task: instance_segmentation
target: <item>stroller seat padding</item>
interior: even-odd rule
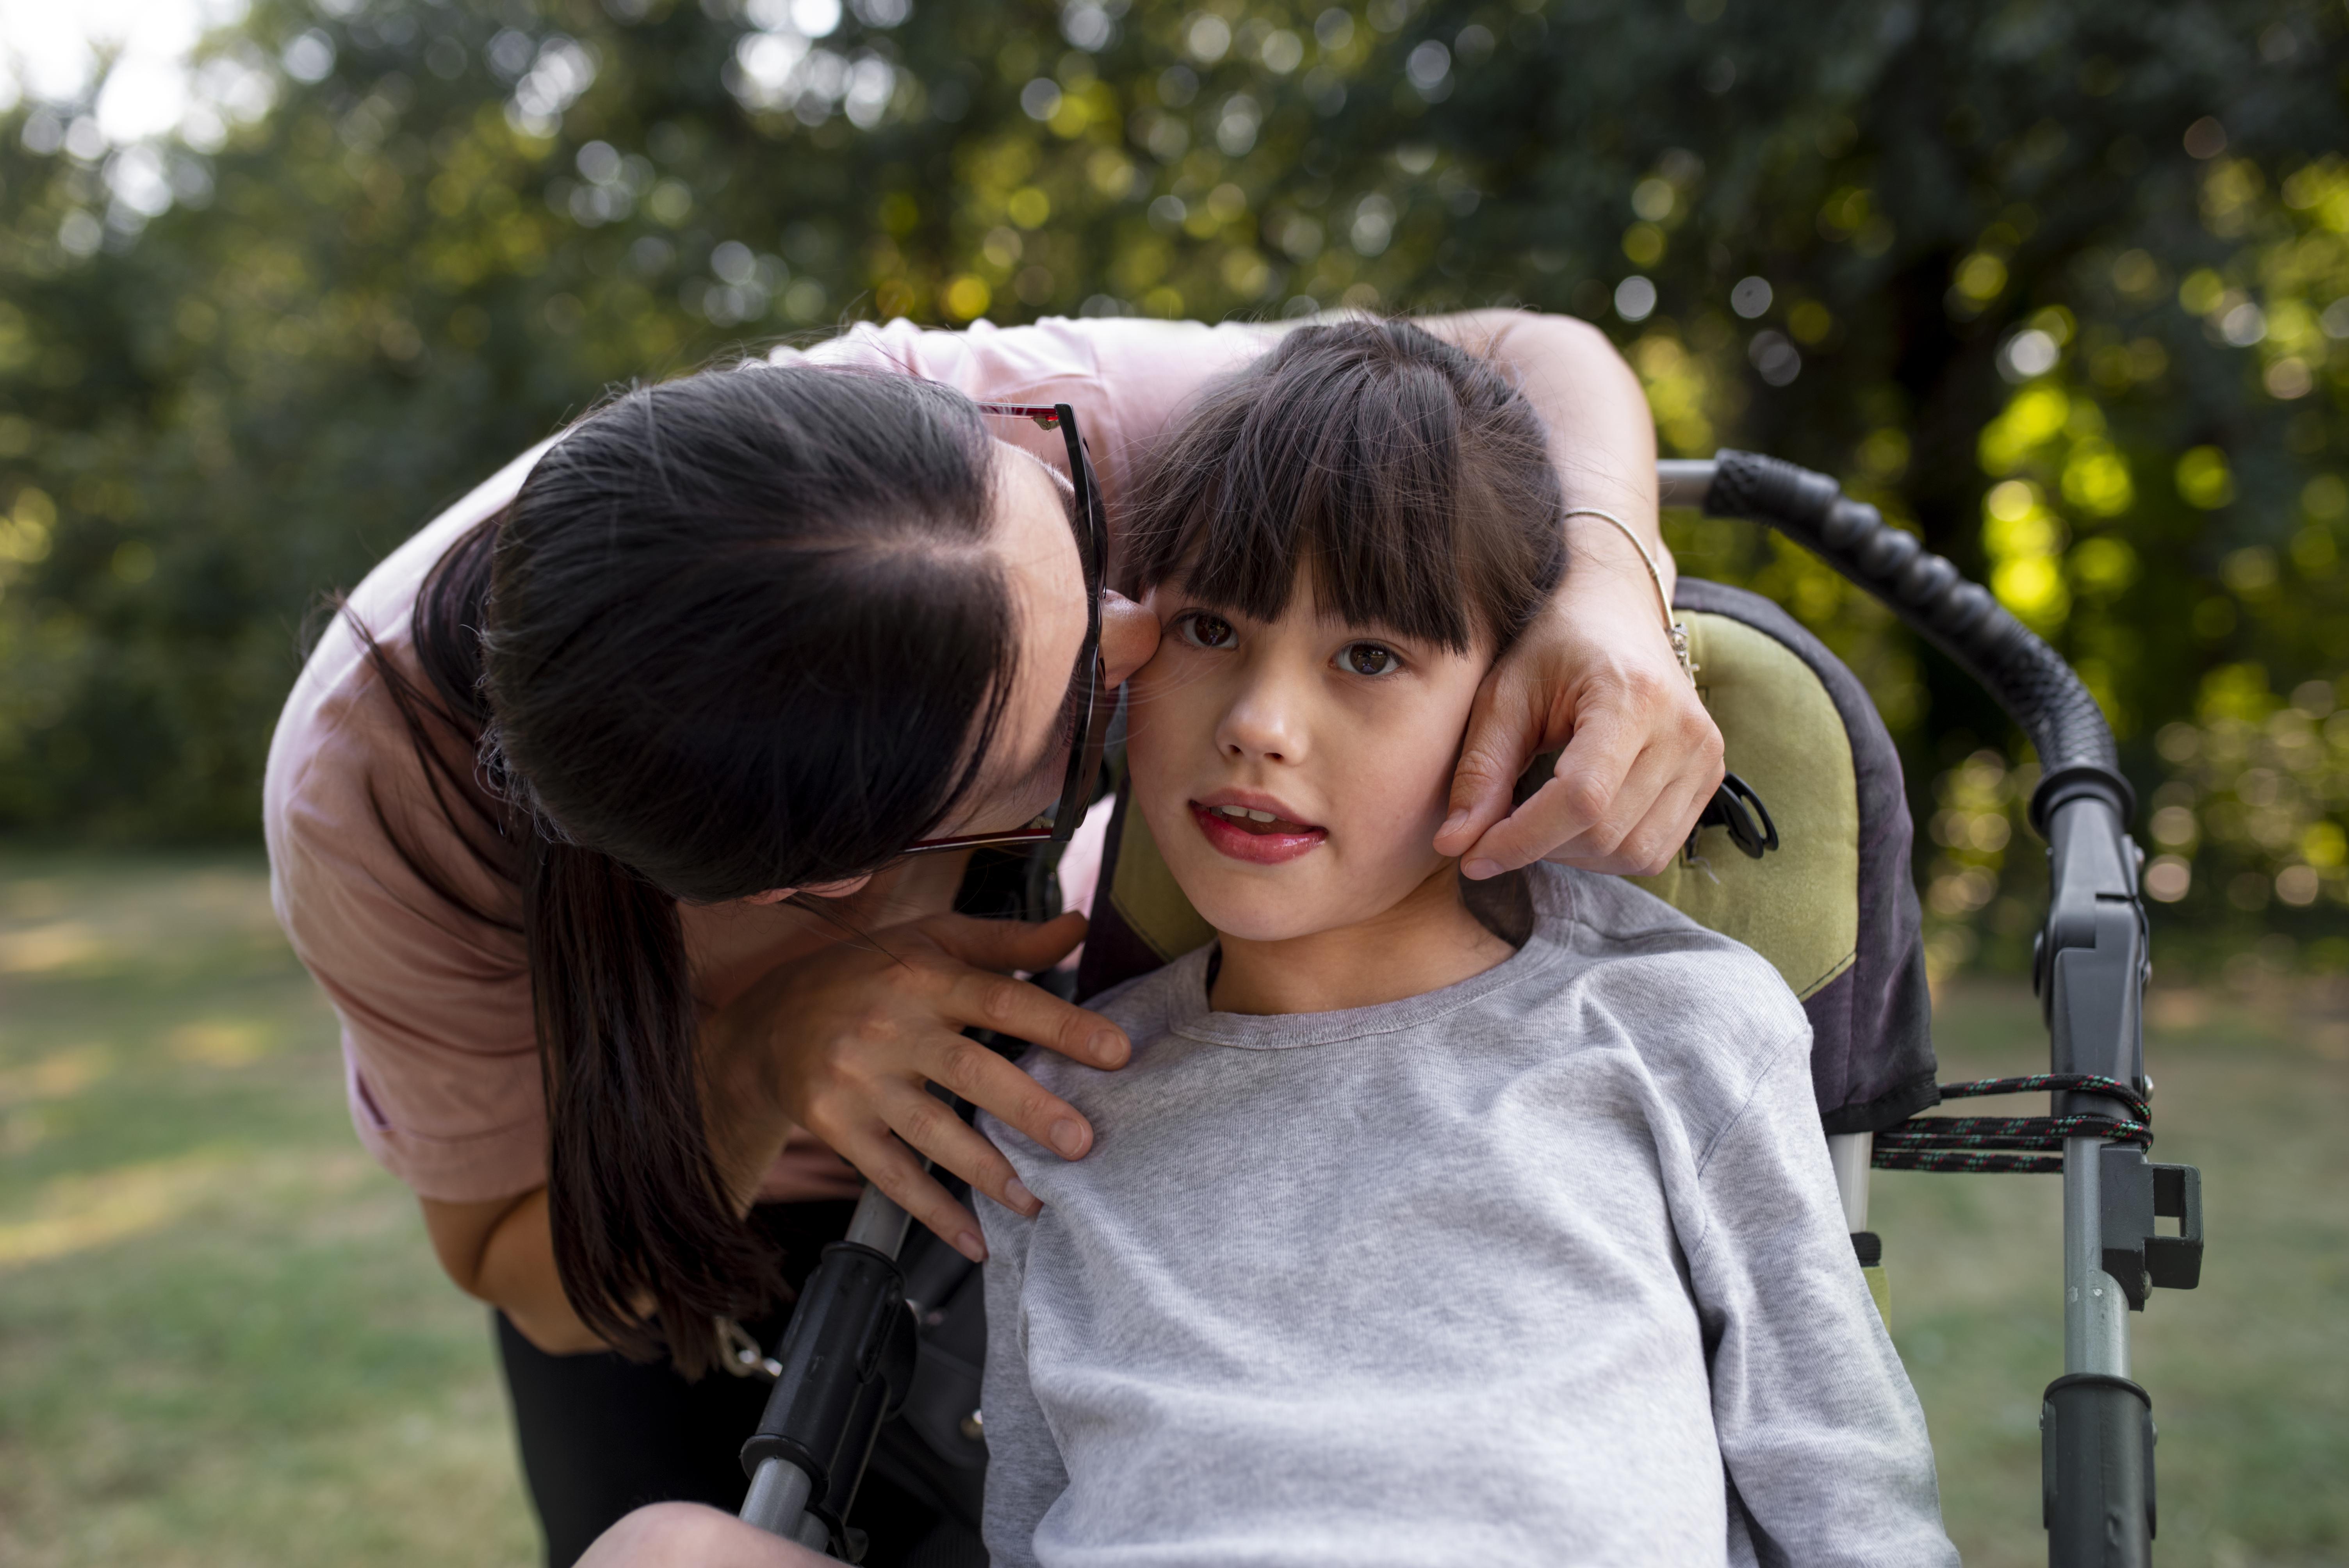
[[[1708,927],[1740,941],[1771,963],[1799,999],[1810,997],[1852,967],[1857,954],[1858,806],[1852,747],[1842,719],[1809,666],[1786,645],[1739,619],[1715,612],[1684,613],[1701,695],[1723,736],[1729,764],[1761,797],[1780,831],[1781,848],[1757,860],[1734,851],[1719,829],[1700,834],[1695,856],[1679,855],[1661,875],[1629,879]]]
[[[1920,910],[1911,865],[1913,830],[1899,755],[1867,689],[1837,656],[1775,603],[1745,590],[1691,578],[1676,585],[1675,604],[1708,652],[1697,653],[1709,709],[1723,731],[1727,763],[1754,787],[1781,828],[1782,850],[1754,862],[1727,850],[1724,835],[1700,836],[1699,847],[1718,879],[1717,886],[1680,863],[1650,886],[1689,915],[1770,957],[1804,1004],[1814,1027],[1813,1084],[1826,1131],[1858,1134],[1891,1127],[1939,1101]],[[1797,886],[1772,894],[1763,889],[1781,861]],[[1836,841],[1806,852],[1797,835],[1817,834]],[[1705,853],[1709,838],[1723,840],[1723,852]]]

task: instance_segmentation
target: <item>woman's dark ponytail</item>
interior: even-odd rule
[[[379,647],[373,651],[443,808],[480,861],[518,884],[548,1110],[550,1217],[558,1273],[575,1311],[602,1338],[634,1356],[667,1352],[689,1376],[712,1364],[714,1319],[749,1315],[776,1302],[781,1277],[772,1249],[736,1214],[710,1151],[698,1076],[697,1011],[678,908],[874,872],[946,818],[976,781],[1013,684],[1018,644],[1007,583],[990,550],[993,447],[974,407],[956,392],[896,374],[759,366],[635,390],[584,419],[540,460],[510,506],[450,548],[418,598],[412,633],[429,697]],[[478,761],[461,779],[448,761],[451,735],[477,743]]]
[[[682,1372],[696,1377],[709,1365],[714,1316],[750,1317],[775,1301],[781,1282],[774,1254],[736,1218],[706,1139],[695,1052],[696,1017],[676,900],[602,853],[542,836],[529,852],[523,885],[524,918],[550,1126],[548,1187],[558,1274],[581,1321],[609,1344],[635,1357],[657,1356],[664,1343]],[[647,1304],[662,1332],[647,1325]]]

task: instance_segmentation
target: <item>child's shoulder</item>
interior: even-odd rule
[[[1077,998],[1080,1006],[1101,1016],[1123,1031],[1139,1056],[1164,1038],[1178,1019],[1203,1012],[1208,964],[1213,949],[1212,943],[1092,995]],[[1142,1076],[1130,1070],[1107,1074],[1040,1047],[1022,1057],[1020,1065],[1047,1088],[1065,1096],[1114,1092],[1114,1085]]]
[[[1157,968],[1078,1000],[1079,1005],[1116,1025],[1131,1043],[1134,1055],[1127,1066],[1114,1070],[1102,1070],[1040,1046],[1031,1046],[1015,1060],[1040,1086],[1065,1099],[1095,1119],[1130,1113],[1138,1095],[1146,1103],[1154,1093],[1149,1081],[1172,1066],[1166,1048],[1171,1029],[1179,1019],[1203,1013],[1210,944],[1176,958]],[[1001,1148],[1028,1147],[1020,1134],[980,1112],[984,1132]]]
[[[1748,1039],[1765,1048],[1809,1033],[1808,1016],[1775,968],[1749,947],[1698,923],[1655,896],[1620,878],[1544,864],[1530,869],[1537,927],[1543,936],[1564,946],[1576,961],[1565,968],[1576,986],[1657,1027],[1643,1037]]]

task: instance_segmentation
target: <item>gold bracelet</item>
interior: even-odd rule
[[[1661,582],[1661,572],[1653,556],[1633,529],[1620,518],[1604,510],[1585,507],[1569,509],[1561,515],[1566,517],[1585,516],[1599,518],[1612,525],[1630,542],[1645,565],[1657,593],[1662,609],[1664,628],[1678,662],[1693,683],[1698,666],[1692,661],[1687,626],[1673,618],[1671,606]]]

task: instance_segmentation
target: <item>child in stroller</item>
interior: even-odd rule
[[[1626,883],[1549,867],[1474,885],[1431,849],[1461,736],[1484,671],[1544,602],[1559,569],[1560,500],[1539,420],[1493,368],[1403,323],[1304,328],[1204,398],[1140,481],[1123,586],[1159,613],[1166,638],[1132,690],[1131,795],[1178,883],[1218,940],[1095,1002],[1137,1046],[1120,1074],[1033,1063],[1099,1130],[1094,1156],[1070,1166],[987,1121],[1034,1199],[1024,1214],[988,1202],[987,1542],[996,1563],[1951,1563],[1923,1418],[1853,1257],[1812,1097],[1806,1015],[1769,965]]]
[[[1205,398],[1142,483],[1123,588],[1149,598],[1169,630],[1133,692],[1130,803],[1216,941],[1096,1003],[1132,1032],[1136,1057],[1117,1076],[1036,1065],[1100,1131],[1093,1157],[1071,1168],[988,1123],[1032,1194],[1024,1214],[982,1203],[989,1246],[987,1541],[998,1563],[1951,1563],[1921,1415],[1852,1255],[1813,1099],[1805,1013],[1767,963],[1624,883],[1547,868],[1474,885],[1428,849],[1477,683],[1562,570],[1558,493],[1537,419],[1491,368],[1400,323],[1308,328]],[[665,1504],[618,1526],[587,1563],[747,1568],[823,1560],[719,1514]]]

